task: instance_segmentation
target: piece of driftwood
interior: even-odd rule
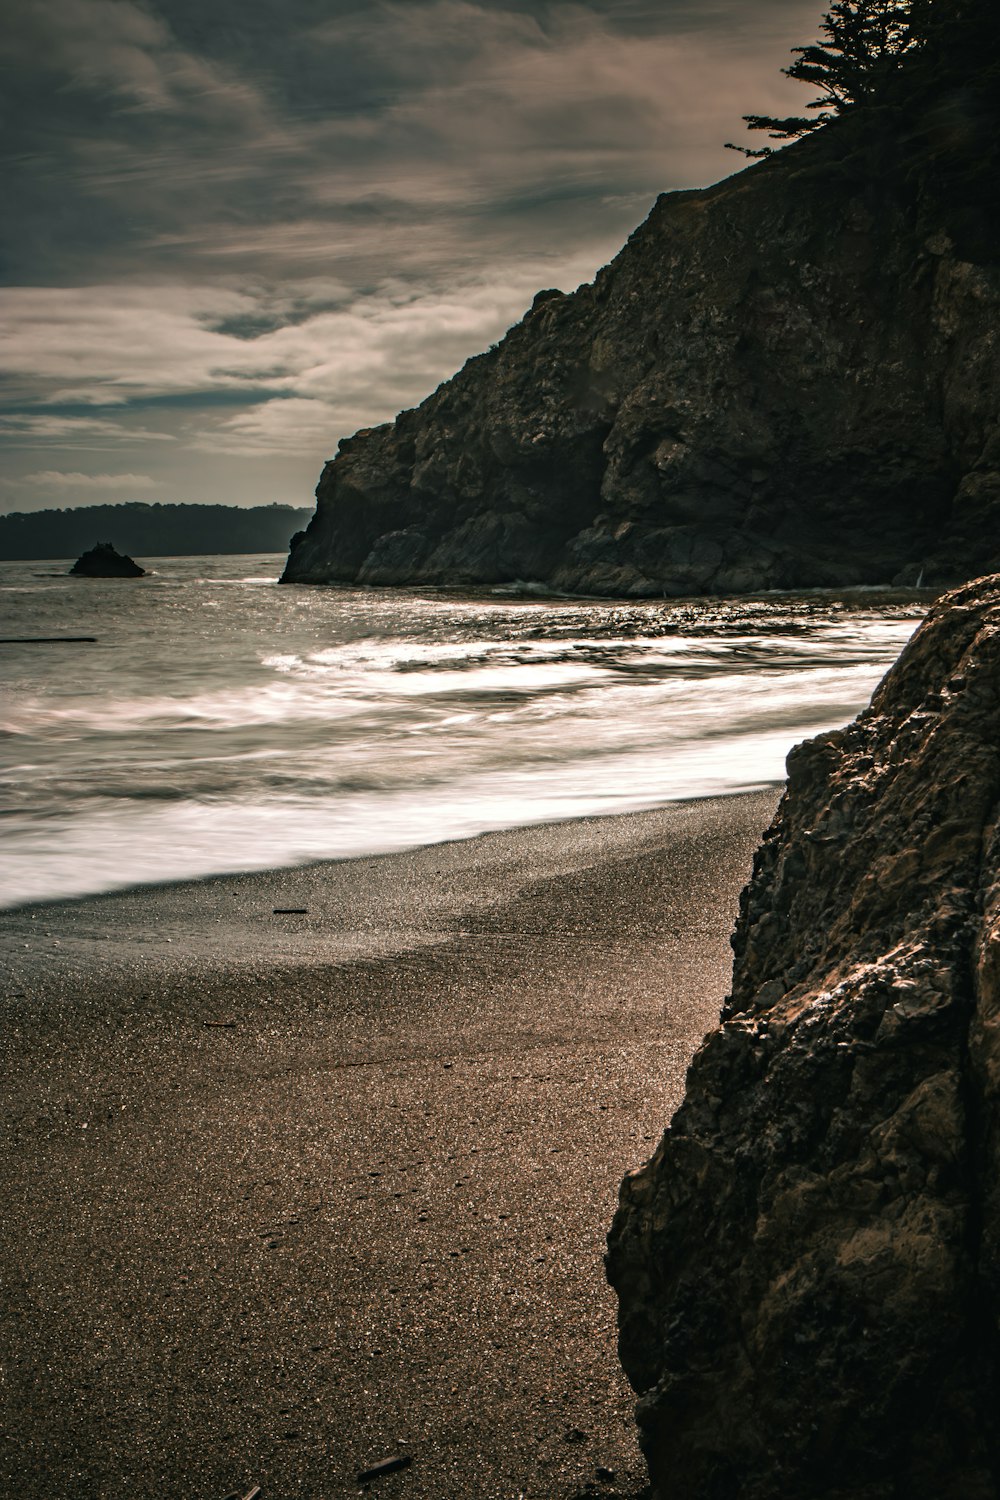
[[[359,1472],[357,1478],[359,1483],[365,1483],[409,1467],[412,1462],[412,1455],[400,1455],[384,1459]]]

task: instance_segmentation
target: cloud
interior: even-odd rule
[[[498,339],[525,310],[549,267],[534,266],[520,276],[458,284],[447,291],[434,288],[418,292],[403,284],[389,283],[345,307],[328,310],[256,341],[261,362],[279,363],[290,373],[280,382],[288,393],[223,416],[191,440],[206,449],[243,456],[249,452],[315,452],[318,460],[331,454],[340,436],[392,418],[402,409],[416,404],[467,360]],[[566,286],[576,284],[571,273]]]
[[[146,491],[162,487],[161,483],[147,475],[126,473],[114,474],[87,474],[79,472],[43,471],[26,475],[19,479],[3,481],[9,485],[39,487],[51,490],[138,490]]]
[[[0,437],[6,447],[71,447],[77,449],[100,449],[138,443],[176,441],[172,434],[108,419],[65,415],[57,412],[0,416]]]
[[[237,457],[245,457],[262,453],[300,453],[311,450],[319,456],[333,447],[335,411],[332,405],[317,399],[291,398],[262,403],[223,420],[195,440],[196,446]]]
[[[168,115],[230,116],[237,111],[256,111],[257,91],[234,71],[178,45],[167,18],[170,6],[160,7],[163,14],[131,0],[33,0],[7,31],[2,49],[11,60],[35,71],[43,58],[45,69],[68,80],[63,86],[78,95],[107,96],[122,114],[145,113]]]
[[[0,295],[0,371],[13,390],[34,388],[38,398],[53,404],[81,403],[116,406],[138,398],[227,388],[264,377],[271,360],[262,360],[258,340],[250,343],[217,331],[212,324],[253,310],[253,298],[224,287],[136,284],[79,288],[13,287]]]
[[[204,403],[199,411],[186,408],[184,441],[205,451],[299,451],[312,447],[321,458],[345,433],[392,417],[403,407],[415,404],[472,355],[494,342],[525,311],[538,284],[551,284],[551,266],[542,263],[440,289],[391,280],[349,301],[335,282],[292,284],[285,288],[155,287],[17,288],[3,296],[4,335],[0,343],[0,372],[11,389],[33,390],[36,402],[90,404],[120,409],[115,418],[36,413],[0,418],[0,429],[21,444],[134,445],[166,435],[132,423],[129,407],[149,408],[184,397]],[[566,289],[589,267],[569,259]]]
[[[461,265],[481,268],[499,253],[552,254],[584,240],[602,253],[630,227],[631,205],[668,186],[694,186],[731,166],[721,143],[739,130],[742,111],[780,109],[802,94],[779,73],[788,46],[814,27],[812,0],[705,6],[699,30],[691,4],[668,10],[647,5],[477,4],[469,0],[373,0],[364,6],[331,4],[323,25],[308,25],[317,8],[297,0],[280,19],[270,5],[247,3],[236,17],[195,22],[180,0],[148,8],[125,0],[38,0],[1,41],[31,81],[14,112],[19,137],[8,205],[9,262],[35,280],[46,264],[77,280],[93,279],[94,264],[135,271],[139,253],[154,271],[243,275],[250,258],[263,275],[344,270],[350,280],[412,274]],[[235,46],[248,31],[258,46]]]

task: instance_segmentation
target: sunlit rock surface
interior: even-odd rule
[[[849,118],[708,190],[665,194],[614,261],[575,293],[540,292],[526,316],[489,352],[475,358],[417,408],[344,441],[319,480],[316,517],[292,545],[284,581],[478,585],[525,579],[583,594],[653,596],[868,584],[948,584],[1000,566],[1000,426],[998,420],[1000,278],[995,237],[976,218],[997,193],[988,150],[995,150],[993,125],[960,115],[959,157],[937,178],[925,163],[936,160],[911,122],[873,140]],[[982,174],[971,187],[963,175],[971,160]]]
[[[655,1486],[669,1500],[890,1500],[985,1500],[998,1494],[998,1322],[1000,1283],[1000,577],[990,577],[942,598],[856,722],[791,752],[787,792],[757,855],[736,931],[733,994],[690,1069],[685,1099],[650,1163],[626,1178],[609,1242],[608,1273],[620,1300],[620,1357],[637,1393],[641,1438]]]

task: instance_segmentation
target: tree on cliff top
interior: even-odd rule
[[[921,33],[915,24],[913,0],[837,0],[819,23],[823,41],[792,49],[796,60],[782,71],[786,76],[820,90],[819,96],[806,106],[814,115],[779,117],[748,115],[743,117],[750,130],[766,130],[772,140],[789,140],[813,132],[852,106],[879,102],[884,97],[905,56],[917,47]],[[756,150],[726,142],[727,147],[752,158],[771,155],[771,146]]]

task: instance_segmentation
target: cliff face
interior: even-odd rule
[[[1000,564],[1000,425],[998,415],[1000,269],[993,250],[970,250],[961,228],[967,209],[911,171],[913,148],[901,137],[863,146],[846,120],[709,190],[663,196],[614,262],[572,295],[545,291],[496,349],[473,360],[414,411],[344,441],[318,483],[316,516],[291,549],[284,581],[463,584],[538,579],[557,589],[595,594],[666,595],[865,583],[956,581]]]
[[[787,791],[757,856],[736,929],[733,996],[691,1066],[685,1099],[651,1161],[626,1179],[609,1241],[608,1274],[620,1297],[620,1357],[639,1397],[638,1419],[653,1481],[672,1500],[849,1500],[994,1500],[1000,1491],[1000,1433],[997,1422],[1000,1291],[1000,578],[993,576],[941,599],[856,723],[792,751]]]

